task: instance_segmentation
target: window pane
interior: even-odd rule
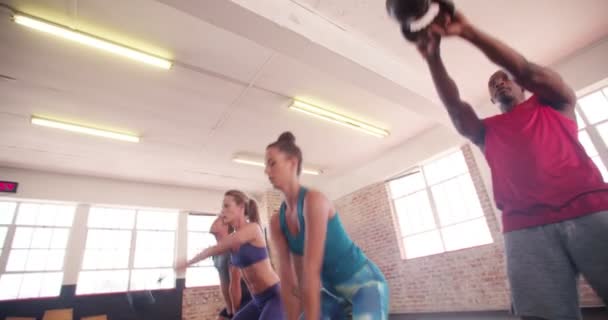
[[[54,249],[52,250],[48,250],[46,254],[47,254],[46,259],[46,264],[45,271],[59,271],[63,269],[65,250],[59,249]]]
[[[144,249],[142,250],[137,250],[135,254],[134,267],[138,268],[161,267],[168,267],[173,266],[173,249],[168,250],[156,249]]]
[[[604,95],[599,91],[578,99],[578,104],[580,105],[581,109],[591,124],[594,124],[602,121],[608,119],[608,101]]]
[[[576,118],[577,126],[579,129],[582,129],[586,127],[586,125],[584,121],[581,117],[579,112],[575,110],[575,114]]]
[[[45,273],[43,277],[43,281],[42,286],[40,292],[40,297],[52,297],[59,296],[63,279],[63,273],[59,272],[52,273]]]
[[[420,171],[419,171],[394,180],[389,182],[389,190],[390,188],[392,198],[395,199],[412,193],[420,190],[425,187],[424,177]]]
[[[75,206],[57,206],[56,209],[55,223],[54,226],[61,226],[68,227],[72,226],[73,222],[73,220],[76,208]]]
[[[128,290],[129,270],[116,270],[114,271],[81,271],[79,275],[76,291],[77,294],[105,293],[112,292],[124,292]]]
[[[12,248],[30,248],[34,228],[24,227],[20,227],[16,228],[15,233],[13,240]]]
[[[144,248],[155,249],[173,249],[175,237],[174,232],[170,231],[137,231],[136,249]]]
[[[0,278],[0,300],[8,300],[17,299],[19,295],[19,291],[21,284],[22,278],[22,274],[3,274]]]
[[[401,230],[401,235],[404,236],[413,234],[429,230],[435,229],[436,227],[432,211],[426,190],[423,190],[395,201],[395,208]]]
[[[25,270],[28,271],[44,271],[46,266],[47,258],[47,250],[31,249],[33,250],[28,250],[28,257]]]
[[[145,270],[133,270],[131,273],[131,279],[130,290],[142,290],[165,289],[169,289],[174,287],[175,282],[175,278],[174,273],[172,269],[147,269]],[[162,278],[161,282],[158,281]]]
[[[428,184],[432,185],[445,180],[459,175],[468,171],[468,168],[465,161],[464,156],[460,150],[451,154],[447,156],[432,162],[424,166],[424,171]]]
[[[124,269],[128,268],[131,243],[131,230],[108,230],[88,229],[86,248],[83,259],[82,270],[113,269]]]
[[[189,216],[188,214],[188,230],[191,231],[201,231],[208,232],[210,229],[213,222],[218,217],[215,215],[194,215],[190,214]]]
[[[0,201],[0,224],[12,224],[13,222],[13,218],[16,206],[16,202],[10,202]]]
[[[444,252],[439,231],[435,230],[429,232],[406,237],[404,239],[404,245],[406,258],[409,259],[425,256],[431,255]]]
[[[24,274],[22,279],[21,286],[19,294],[19,298],[31,298],[38,297],[40,292],[41,286],[43,279],[43,274],[39,273],[33,273],[31,274]]]
[[[174,232],[148,231],[137,231],[137,237],[135,255],[134,265],[136,268],[149,267],[156,267],[173,266],[174,239]]]
[[[40,273],[18,274],[6,274],[1,276],[0,281],[0,300],[46,297],[54,297],[59,296],[63,277],[63,273],[59,272],[52,273]]]
[[[446,251],[452,251],[492,243],[492,239],[485,217],[458,224],[442,229],[442,234],[446,249]]]
[[[8,230],[8,227],[0,227],[0,251],[4,246],[4,244]]]
[[[0,300],[9,300],[22,298],[53,297],[59,296],[63,277],[63,273],[59,272],[54,273],[43,273],[21,274],[5,274],[0,277]]]
[[[55,225],[55,219],[57,215],[57,206],[51,205],[40,205],[40,209],[37,223],[38,225],[51,226]]]
[[[63,226],[67,227],[71,226],[75,209],[75,206],[46,204],[26,203],[20,203],[16,224],[21,225],[57,226]]]
[[[599,125],[596,127],[600,136],[602,139],[604,143],[604,144],[608,146],[608,122]]]
[[[88,229],[86,248],[90,249],[97,248],[118,249],[123,248],[127,249],[131,247],[131,231],[127,230],[104,230]]]
[[[440,226],[445,226],[483,216],[483,212],[481,208],[477,194],[469,174],[468,173],[457,177],[432,187],[432,193],[436,206],[440,221]]]
[[[193,257],[204,249],[211,246],[215,245],[216,243],[215,237],[209,233],[205,232],[188,232],[188,257],[189,259]],[[208,258],[194,265],[195,266],[213,266],[213,262],[211,258]]]
[[[207,286],[212,286],[219,285],[220,282],[218,273],[214,267],[199,267],[195,268],[188,268],[186,276],[186,287]]]
[[[54,228],[53,231],[52,235],[52,239],[49,246],[51,248],[63,249],[67,248],[67,246],[69,235],[69,230],[67,229]]]
[[[131,229],[133,228],[135,216],[135,210],[127,209],[106,208],[96,207],[92,207],[89,213],[88,222],[88,227],[99,228]]]
[[[47,228],[35,228],[33,233],[32,234],[32,238],[30,246],[30,248],[48,248],[50,245],[53,233],[53,229]]]
[[[160,230],[175,230],[177,226],[177,216],[178,216],[176,212],[170,212],[142,211],[138,211],[137,218],[137,229]]]
[[[16,220],[16,224],[21,225],[36,225],[39,212],[39,205],[35,204],[27,203],[21,203],[19,206],[19,210],[18,215]]]
[[[598,168],[600,172],[602,175],[604,182],[608,182],[608,172],[599,155],[598,155],[591,158],[592,160]]]
[[[28,250],[24,249],[25,250],[14,249],[10,251],[9,256],[8,262],[6,268],[7,271],[21,271],[25,270],[26,265],[28,258]]]
[[[86,249],[84,255],[82,267],[83,270],[113,269],[124,269],[128,268],[130,249]]]
[[[586,130],[581,130],[578,135],[579,141],[585,150],[588,156],[591,157],[598,155],[598,153],[589,136]]]
[[[13,241],[12,248],[66,248],[69,235],[69,229],[59,228],[42,228],[20,227],[16,227],[15,234]]]

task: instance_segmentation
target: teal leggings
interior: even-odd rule
[[[322,290],[321,295],[321,320],[344,320],[348,319],[357,320],[387,320],[389,307],[389,291],[387,283],[382,273],[373,262],[369,261],[348,280],[330,287],[326,285]],[[303,316],[299,319],[304,319]]]

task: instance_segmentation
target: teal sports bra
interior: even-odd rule
[[[351,278],[367,261],[367,258],[361,250],[348,236],[341,222],[337,213],[327,221],[327,230],[322,267],[321,278],[324,285],[331,287]],[[294,235],[291,234],[287,226],[286,217],[286,205],[284,201],[281,205],[279,215],[281,229],[287,240],[288,246],[291,252],[296,255],[303,256],[305,235],[304,202],[307,191],[305,187],[301,187],[299,192],[297,206],[297,214],[300,228],[298,233]]]

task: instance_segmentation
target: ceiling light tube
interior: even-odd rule
[[[21,25],[40,31],[54,35],[59,37],[102,50],[134,60],[165,69],[170,69],[172,65],[171,61],[164,59],[139,51],[90,35],[80,32],[70,28],[52,23],[36,18],[17,13],[13,17],[14,22]]]
[[[298,100],[294,100],[289,108],[318,118],[351,128],[358,130],[377,137],[386,137],[390,133],[386,130],[363,122],[316,106]]]
[[[233,159],[233,161],[237,163],[255,166],[261,167],[265,167],[265,165],[264,160],[249,156],[240,155],[236,155]],[[310,175],[319,175],[323,173],[322,171],[323,170],[304,167],[302,167],[302,173]]]
[[[32,116],[31,121],[32,124],[42,126],[59,129],[84,134],[108,138],[136,143],[140,141],[140,137],[130,134],[122,133],[99,129],[80,125],[61,121],[53,120],[36,116]]]

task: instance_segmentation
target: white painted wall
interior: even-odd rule
[[[92,177],[52,173],[37,171],[0,167],[0,180],[14,181],[19,183],[18,194],[0,194],[0,197],[5,196],[21,199],[30,199],[72,202],[87,204],[97,204],[149,208],[177,209],[181,211],[192,211],[210,213],[216,213],[220,211],[223,192],[214,190],[180,187],[124,181]]]

